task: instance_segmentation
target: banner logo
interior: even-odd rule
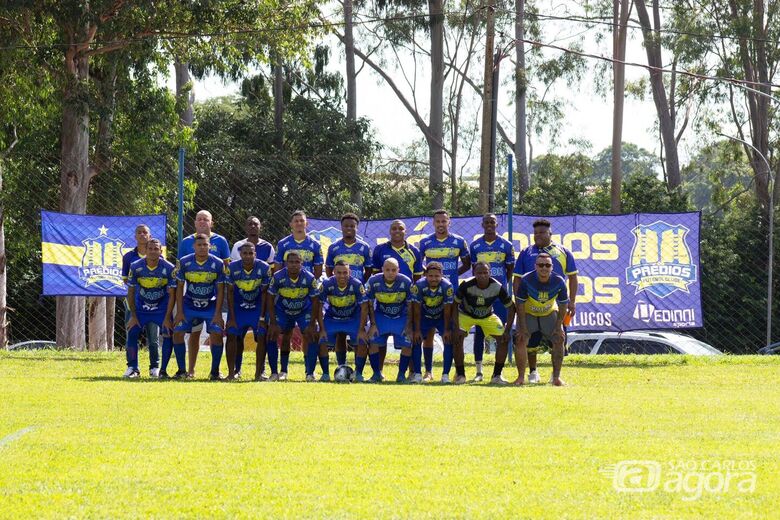
[[[98,229],[99,236],[83,240],[84,252],[81,261],[81,266],[79,270],[79,277],[84,283],[84,288],[95,287],[107,291],[124,286],[122,276],[122,260],[125,241],[108,236],[108,229],[103,225]]]
[[[683,225],[671,225],[661,220],[648,225],[640,225],[633,228],[634,242],[630,256],[631,264],[626,270],[626,283],[635,287],[635,294],[643,291],[647,291],[659,297],[664,298],[679,290],[689,294],[688,286],[697,281],[697,266],[691,260],[691,250],[686,241],[690,229]]]

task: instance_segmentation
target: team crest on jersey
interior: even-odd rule
[[[84,283],[85,288],[94,286],[103,290],[108,291],[118,287],[123,287],[122,270],[122,260],[125,243],[122,239],[108,237],[108,229],[103,225],[98,230],[99,236],[83,240],[84,252],[82,256],[82,262],[79,271],[79,277]]]
[[[691,229],[681,225],[672,225],[662,221],[657,221],[651,224],[637,226],[632,230],[635,240],[631,253],[631,264],[626,270],[626,282],[636,287],[635,294],[645,290],[661,298],[667,297],[677,291],[689,292],[688,286],[697,281],[697,266],[691,260],[692,255],[686,239]]]

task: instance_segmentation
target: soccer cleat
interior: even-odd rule
[[[138,378],[140,377],[140,373],[138,369],[133,367],[128,367],[126,371],[123,375],[124,378],[132,379],[134,378]]]
[[[541,382],[541,380],[537,370],[534,370],[529,373],[528,380],[529,384],[537,384]]]
[[[235,379],[241,379],[242,377],[242,375],[240,371],[239,371],[235,373],[234,378]]]
[[[320,378],[319,382],[330,382],[331,380],[331,378],[330,374],[323,374]]]
[[[357,382],[366,382],[362,373],[356,373],[354,376],[354,381]]]
[[[285,372],[279,372],[278,377],[278,381],[287,381],[288,379],[288,374]]]
[[[306,377],[306,382],[315,382],[316,380],[314,374],[307,374]]]
[[[566,384],[560,377],[556,378],[552,377],[551,378],[549,383],[554,386],[566,386]]]
[[[458,385],[465,384],[467,381],[465,375],[458,375],[454,380],[454,384]]]
[[[422,381],[427,382],[432,382],[433,380],[433,376],[431,372],[426,372],[422,377]]]
[[[383,375],[380,373],[376,373],[371,376],[371,377],[369,381],[375,383],[381,383],[384,379]]]
[[[160,369],[156,367],[152,368],[150,368],[149,372],[149,376],[152,378],[158,378],[160,373]]]
[[[268,378],[267,380],[268,382],[272,382],[279,381],[280,379],[279,373],[275,374],[272,373]],[[259,381],[263,381],[262,377]]]
[[[170,377],[166,371],[160,371],[158,375],[158,379],[162,380],[166,380],[170,379]]]
[[[492,377],[490,383],[496,385],[505,385],[509,384],[507,380],[501,375],[497,375],[497,376]]]
[[[422,383],[423,379],[422,374],[416,373],[410,378],[410,382],[415,383],[417,384]]]
[[[174,374],[173,379],[178,380],[187,379],[189,378],[189,374],[185,371],[183,370],[179,370]]]
[[[255,379],[259,381],[269,380],[269,375],[264,371],[258,375],[255,376]]]
[[[212,381],[223,381],[225,378],[222,374],[218,373],[210,373],[209,376],[209,380]]]
[[[450,383],[450,379],[448,374],[443,374],[441,377],[441,383]]]
[[[403,374],[399,374],[396,379],[396,382],[399,383],[406,383],[407,381],[407,379],[405,375]]]
[[[484,378],[482,373],[480,372],[478,372],[475,376],[473,382],[482,382]]]

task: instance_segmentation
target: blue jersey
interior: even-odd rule
[[[555,244],[551,244],[545,248],[540,248],[534,244],[522,250],[515,265],[514,272],[514,276],[521,277],[530,272],[535,271],[535,264],[537,256],[542,252],[547,253],[552,257],[553,273],[564,277],[577,273],[576,263],[571,252],[562,246]]]
[[[515,253],[513,245],[511,242],[499,236],[493,241],[489,243],[483,236],[473,241],[469,247],[472,265],[478,262],[486,262],[490,267],[490,276],[503,285],[507,284],[506,268],[515,265]]]
[[[235,312],[261,310],[262,302],[263,289],[269,285],[270,281],[270,266],[262,260],[256,259],[251,269],[247,270],[245,269],[241,260],[232,262],[228,268],[227,283],[233,287],[233,294],[234,308]]]
[[[177,285],[175,274],[175,265],[160,257],[157,266],[153,269],[148,266],[145,258],[141,258],[128,267],[127,285],[135,288],[135,307],[137,312],[156,312],[163,313],[167,308],[169,297],[168,289],[175,289]]]
[[[523,277],[522,276],[516,297],[518,302],[523,304],[526,314],[533,316],[546,316],[558,310],[556,304],[565,304],[569,302],[567,284],[564,278],[555,274],[551,274],[550,278],[546,283],[542,283],[538,278],[538,274],[534,271]]]
[[[209,249],[209,253],[224,261],[230,259],[230,248],[226,239],[222,236],[216,233],[211,233],[209,238],[210,244]],[[183,239],[179,246],[178,257],[181,261],[186,255],[194,254],[195,234],[191,234]]]
[[[375,246],[372,258],[373,268],[378,271],[381,271],[384,263],[388,258],[395,258],[399,263],[399,272],[411,279],[416,275],[423,275],[422,257],[418,248],[410,244],[406,243],[400,248],[395,248],[389,241]]]
[[[282,268],[289,252],[295,252],[300,255],[302,263],[302,268],[308,272],[313,273],[313,267],[319,265],[323,265],[321,246],[318,241],[307,236],[301,241],[297,241],[293,235],[288,235],[278,243],[274,261]]]
[[[376,313],[391,318],[397,318],[407,315],[408,302],[411,298],[411,288],[413,284],[410,278],[402,274],[398,274],[395,280],[390,284],[386,283],[383,273],[377,273],[370,277],[366,285],[366,294],[368,298],[375,301],[375,307]]]
[[[411,301],[417,303],[421,303],[422,316],[431,320],[437,320],[443,317],[445,306],[454,302],[454,293],[453,286],[446,279],[442,279],[436,289],[431,288],[426,278],[422,278],[415,283],[411,290]]]
[[[469,252],[465,241],[461,236],[454,234],[450,234],[442,240],[439,240],[434,233],[424,238],[420,242],[420,252],[425,259],[427,264],[432,261],[437,261],[441,263],[443,267],[443,274],[455,288],[458,284],[458,264],[460,258],[469,258]]]
[[[368,301],[365,289],[360,280],[354,277],[351,277],[346,287],[340,288],[334,275],[323,282],[321,289],[321,298],[326,304],[325,316],[332,319],[341,320],[359,318],[361,305]]]
[[[184,294],[184,305],[193,309],[204,309],[214,304],[216,300],[218,285],[225,283],[224,266],[222,260],[212,254],[202,263],[196,260],[195,254],[190,254],[180,259],[179,267],[176,274],[177,280],[186,283]]]
[[[343,238],[329,245],[327,253],[325,265],[332,269],[337,261],[343,261],[350,266],[351,276],[360,280],[364,280],[365,267],[372,268],[372,261],[370,249],[367,243],[357,240],[354,244],[350,245],[345,244]]]
[[[127,284],[129,274],[130,266],[134,263],[140,259],[145,258],[145,256],[140,255],[137,247],[136,247],[124,254],[122,260],[122,275],[123,279]]]
[[[297,315],[309,311],[312,306],[312,298],[320,296],[320,285],[318,281],[311,272],[302,269],[297,278],[293,279],[288,275],[287,268],[283,268],[272,275],[268,290],[268,294],[276,297],[275,306],[277,312],[292,315]]]

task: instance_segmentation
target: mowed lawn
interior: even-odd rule
[[[303,383],[302,358],[293,356],[292,381],[282,383],[122,380],[123,353],[0,352],[0,516],[8,518],[41,517],[210,517],[363,518],[367,517],[490,518],[584,518],[777,517],[780,503],[780,358],[724,356],[716,360],[677,356],[627,357],[567,356],[563,376],[570,386],[495,387],[485,384],[459,386],[427,385]],[[626,466],[625,461],[643,461],[636,480],[629,471],[618,478],[628,487],[649,484],[646,479],[661,479],[656,489],[645,492],[619,492],[606,469]],[[674,487],[672,468],[689,464],[684,488]],[[752,491],[742,475],[725,475],[729,467],[756,472]],[[199,359],[199,374],[205,377],[210,359],[204,352]],[[541,357],[541,379],[549,379],[549,357]],[[642,474],[648,463],[660,465],[661,475]],[[251,374],[254,355],[247,354],[245,374]],[[515,378],[515,368],[506,368],[506,378]],[[474,366],[467,366],[467,375],[473,378]],[[395,365],[385,371],[395,378]]]

